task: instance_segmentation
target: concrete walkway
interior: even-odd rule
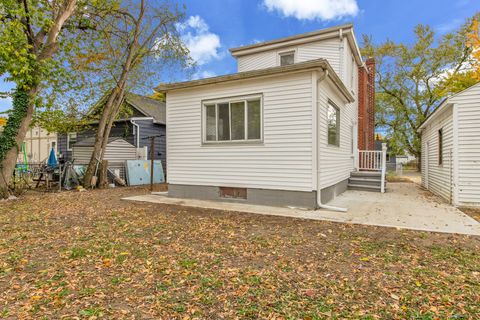
[[[297,218],[379,226],[426,231],[475,235],[480,235],[480,223],[450,205],[441,202],[441,200],[425,191],[421,190],[418,185],[411,183],[389,183],[387,192],[383,194],[379,193],[359,191],[347,191],[328,204],[329,205],[348,208],[348,212],[340,212],[324,210],[304,210],[293,208],[284,208],[223,202],[171,198],[161,193],[125,198],[125,200],[137,201],[213,209]]]

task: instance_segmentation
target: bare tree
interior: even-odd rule
[[[94,182],[92,178],[99,164],[103,159],[113,123],[118,115],[126,93],[137,84],[148,77],[151,72],[160,72],[163,65],[171,63],[189,64],[188,51],[183,44],[177,30],[177,25],[185,15],[177,7],[173,7],[166,3],[155,7],[147,5],[146,1],[142,0],[138,3],[132,3],[121,8],[112,16],[100,23],[104,34],[104,40],[101,44],[100,54],[95,71],[107,72],[110,76],[112,87],[107,93],[102,109],[96,134],[94,148],[84,179],[84,187],[93,187]]]

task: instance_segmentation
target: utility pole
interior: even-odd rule
[[[155,138],[158,138],[166,136],[162,134],[160,135],[148,136],[141,139],[150,139],[150,156],[151,160],[150,185],[150,191],[153,192],[154,172],[154,168],[155,142]]]

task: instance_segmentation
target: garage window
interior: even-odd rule
[[[438,157],[438,164],[441,165],[443,164],[443,129],[439,129],[441,130],[438,130],[438,152],[439,150]]]

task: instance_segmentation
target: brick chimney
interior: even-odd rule
[[[364,67],[359,68],[358,95],[358,148],[361,150],[375,150],[375,72],[375,60],[372,58],[368,58]]]

